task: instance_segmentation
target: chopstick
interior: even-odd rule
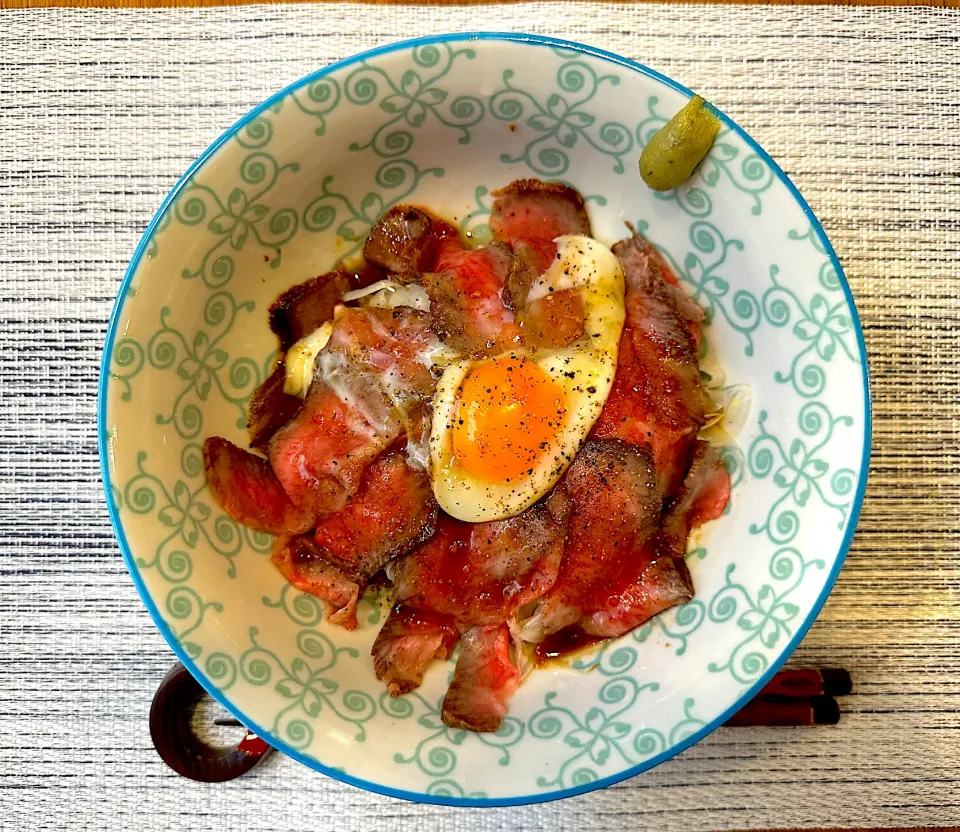
[[[801,669],[781,671],[761,690],[759,696],[779,695],[794,698],[806,696],[841,696],[849,694],[852,689],[852,681],[849,673],[842,669],[830,668],[826,669]]]
[[[850,675],[845,669],[825,669],[802,669],[782,671],[776,674],[760,693],[725,723],[725,727],[782,726],[801,727],[819,725],[836,725],[840,720],[840,708],[834,697],[849,694],[853,688]]]
[[[793,699],[785,697],[759,697],[751,701],[725,723],[725,727],[836,725],[839,721],[839,706],[832,697],[820,696],[811,698]]]

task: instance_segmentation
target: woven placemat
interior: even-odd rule
[[[11,829],[84,827],[394,830],[546,830],[683,829],[957,823],[960,819],[960,665],[958,583],[960,576],[960,143],[960,12],[948,10],[620,5],[567,2],[445,8],[339,5],[119,11],[5,11],[0,42],[0,445],[0,826]],[[855,680],[839,727],[721,730],[673,761],[611,789],[555,804],[503,810],[463,810],[418,806],[359,792],[275,755],[248,776],[216,787],[177,778],[153,753],[145,722],[152,694],[173,659],[136,595],[114,541],[100,491],[94,420],[100,350],[115,290],[144,226],[180,173],[222,130],[265,96],[318,66],[397,37],[480,28],[530,31],[580,40],[633,57],[705,93],[763,143],[802,190],[833,240],[857,297],[871,358],[876,421],[871,480],[856,542],[827,606],[797,653],[793,665],[846,666]]]
[[[0,9],[10,8],[65,7],[96,8],[206,7],[255,4],[262,0],[0,0]],[[881,6],[923,6],[943,8],[960,8],[960,0],[740,0],[740,4],[789,5]],[[509,4],[514,3],[521,4],[524,0],[363,0],[370,5],[439,6]],[[655,0],[600,0],[617,5],[642,2],[655,2]],[[704,2],[721,4],[738,2],[738,0],[704,0]],[[265,0],[271,3],[285,3],[291,0]],[[336,2],[336,0],[312,0],[312,2]],[[692,0],[671,0],[677,3],[688,3]]]

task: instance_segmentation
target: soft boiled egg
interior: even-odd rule
[[[436,500],[445,512],[463,521],[481,522],[507,518],[521,513],[551,490],[570,464],[600,414],[609,394],[617,364],[619,342],[625,318],[623,273],[617,258],[604,245],[584,236],[557,237],[557,256],[548,270],[533,284],[528,297],[531,301],[555,291],[574,289],[579,293],[585,314],[583,337],[566,347],[525,351],[517,350],[486,360],[456,360],[443,371],[435,396],[430,439],[431,481]]]

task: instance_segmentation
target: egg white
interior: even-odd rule
[[[454,361],[446,368],[437,386],[429,443],[432,487],[439,505],[450,515],[467,522],[483,522],[506,518],[521,513],[550,491],[566,470],[600,414],[610,392],[617,363],[619,342],[625,318],[623,272],[618,260],[608,248],[590,238],[570,235],[557,238],[558,256],[547,271],[532,285],[528,299],[532,301],[556,291],[575,288],[580,295],[585,313],[583,337],[569,346],[510,353],[532,359],[562,389],[567,415],[554,447],[548,448],[531,473],[508,482],[491,482],[476,477],[463,470],[453,453],[453,429],[456,424],[462,384],[469,371],[484,362],[469,360]]]

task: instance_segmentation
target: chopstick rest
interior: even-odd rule
[[[158,754],[168,766],[182,776],[201,782],[225,782],[244,774],[255,766],[273,750],[264,740],[248,730],[240,742],[232,748],[220,749],[213,748],[197,736],[191,724],[191,719],[196,706],[207,694],[183,665],[178,663],[166,674],[156,693],[151,707],[149,721],[151,737]],[[215,720],[215,724],[242,724],[235,720]]]

